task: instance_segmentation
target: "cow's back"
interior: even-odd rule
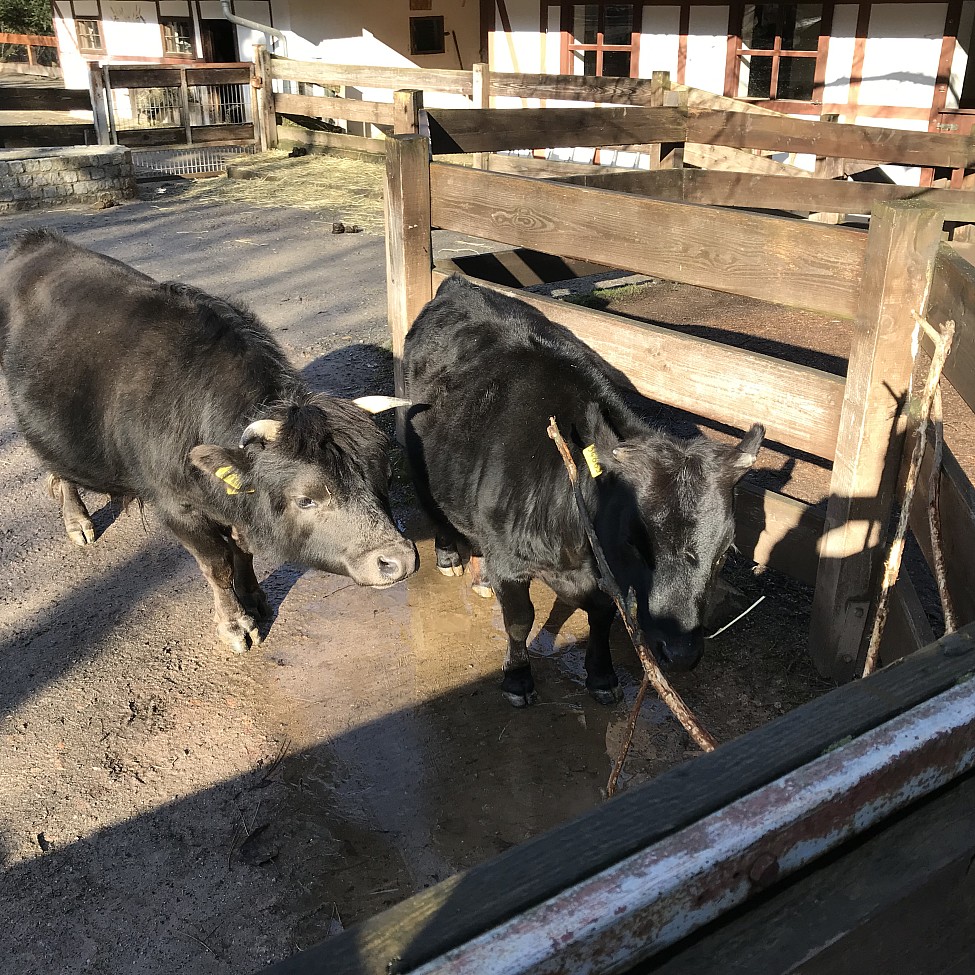
[[[13,406],[22,432],[50,469],[82,485],[115,493],[150,497],[173,486],[172,480],[186,475],[185,455],[196,443],[232,441],[256,405],[276,396],[289,372],[281,353],[261,325],[240,310],[186,286],[159,283],[122,263],[74,245],[58,236],[37,231],[18,240],[0,271],[2,359]]]

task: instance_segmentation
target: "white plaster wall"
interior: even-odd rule
[[[971,42],[973,27],[975,20],[975,0],[965,0],[962,6],[962,13],[952,59],[946,105],[946,109],[953,110],[959,108],[959,100],[970,55],[968,48]]]
[[[690,12],[685,84],[721,95],[724,91],[729,15],[729,8],[725,6],[709,7],[692,7]]]
[[[906,4],[876,4],[872,6],[865,52],[859,103],[865,105],[894,105],[904,107],[930,108],[932,102],[941,48],[947,7],[945,3],[910,3]]]
[[[676,6],[645,6],[643,10],[642,35],[640,42],[639,77],[650,78],[654,71],[670,71],[672,82],[676,84],[679,44],[679,24],[680,8]]]
[[[825,73],[824,102],[847,103],[849,99],[850,83],[854,54],[858,13],[858,6],[853,4],[845,4],[834,7],[833,25],[828,47]]]
[[[63,0],[54,4],[53,11],[53,28],[58,41],[60,62],[63,71],[64,87],[71,89],[87,89],[89,85],[89,72],[87,60],[78,50],[70,4]],[[96,7],[94,16],[98,16]]]

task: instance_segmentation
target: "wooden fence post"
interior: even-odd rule
[[[650,107],[663,107],[666,94],[671,88],[671,77],[669,71],[653,71],[651,76]],[[649,146],[649,169],[654,170],[661,168],[662,148],[661,143],[655,143]]]
[[[393,131],[395,135],[417,134],[419,130],[419,114],[423,107],[423,92],[419,90],[398,90],[393,93],[394,114]]]
[[[679,143],[663,144],[660,149],[661,156],[659,165],[660,169],[682,169],[684,157],[684,142]],[[664,106],[681,108],[686,114],[689,102],[689,94],[687,90],[679,91],[668,90],[664,92],[663,101]]]
[[[261,146],[264,151],[277,148],[278,140],[272,81],[271,56],[265,45],[255,45],[254,53],[259,112],[259,119],[255,119],[255,124],[259,125]]]
[[[944,216],[939,210],[907,201],[875,206],[873,210],[849,364],[811,616],[810,653],[818,671],[840,681],[851,678],[862,657],[865,630],[875,598],[903,446],[905,423],[904,405],[909,393],[914,358],[912,348],[915,325],[912,312],[924,313]]]
[[[106,89],[105,80],[101,65],[97,62],[90,62],[88,66],[89,70],[89,86],[97,144],[102,145],[110,145],[112,141],[109,117],[108,93]]]
[[[181,118],[184,130],[187,145],[192,144],[192,125],[190,115],[190,109],[186,68],[179,68],[180,76],[180,106]]]
[[[491,84],[489,65],[484,63],[475,63],[472,67],[472,101],[474,109],[489,109],[491,104],[490,88]],[[481,169],[489,169],[490,153],[479,152],[474,154],[473,161],[474,168]]]
[[[821,179],[830,179],[843,175],[844,160],[840,158],[817,156],[815,160],[814,177]],[[845,214],[820,212],[810,214],[809,220],[831,225],[837,225],[847,218]],[[833,113],[823,113],[819,120],[823,122],[838,123],[840,115]]]
[[[387,291],[388,320],[391,334],[395,392],[397,396],[404,396],[403,352],[406,334],[423,305],[432,298],[432,264],[430,174],[430,140],[420,135],[395,135],[386,139],[386,187],[385,196]],[[403,408],[397,410],[396,428],[398,440],[403,441],[405,414]]]

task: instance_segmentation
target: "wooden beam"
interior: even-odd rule
[[[305,129],[292,126],[277,126],[276,132],[278,143],[291,143],[306,146],[313,146],[321,148],[331,148],[347,151],[357,151],[374,155],[383,155],[386,150],[386,140],[347,135],[348,134]]]
[[[89,92],[82,90],[30,87],[5,86],[0,86],[0,111],[18,111],[22,112],[45,111],[92,111],[92,104]]]
[[[322,118],[330,118],[369,123],[379,125],[394,125],[395,111],[392,103],[365,101],[356,99],[327,96],[296,95],[284,93],[274,93],[274,112],[282,114],[291,114]]]
[[[939,190],[882,183],[852,182],[812,178],[797,181],[794,177],[691,170],[684,175],[685,202],[712,205],[808,212],[869,213],[876,204],[896,200],[914,200],[943,210],[945,220],[975,221],[975,193],[965,191]]]
[[[527,302],[570,330],[620,373],[618,380],[651,399],[742,430],[759,420],[767,426],[768,439],[830,460],[835,447],[844,382],[841,377],[655,325],[631,321],[612,314],[479,281],[481,285]],[[444,275],[433,275],[438,284]]]
[[[341,65],[272,58],[272,75],[274,79],[303,82],[334,87],[344,86],[365,89],[371,88],[392,90],[411,89],[459,94],[470,97],[472,93],[472,75],[470,71],[423,68],[399,68]]]
[[[743,150],[724,146],[704,145],[693,143],[686,143],[684,151],[684,159],[686,163],[709,171],[720,170],[730,170],[736,173],[749,173],[783,177],[787,176],[791,179],[798,177],[811,177],[810,173],[797,167]]]
[[[608,172],[601,166],[594,174],[593,167],[589,166],[589,172],[577,175],[568,175],[561,177],[562,181],[576,185],[585,186],[675,202],[685,202],[685,179],[695,171],[685,169],[677,170],[620,170]]]
[[[833,317],[850,318],[855,314],[866,240],[863,234],[847,229],[801,224],[789,219],[694,207],[557,183],[483,172],[437,163],[431,165],[433,222],[437,226],[512,245],[590,260],[602,264],[814,311]]]
[[[432,297],[431,275],[432,253],[430,214],[429,140],[418,135],[397,135],[386,140],[386,190],[385,195],[387,291],[388,315],[392,344],[395,392],[397,396],[405,396],[403,353],[406,334],[425,303]],[[397,432],[402,441],[405,420],[404,410],[397,409]]]
[[[394,92],[393,113],[393,129],[395,135],[418,134],[420,127],[420,113],[423,107],[423,92],[418,90],[402,90]]]
[[[527,176],[542,179],[562,179],[582,185],[599,185],[598,180],[612,174],[624,175],[635,171],[622,167],[593,166],[589,163],[578,163],[567,161],[541,159],[530,156],[519,156],[495,153],[485,154],[486,162],[485,168],[493,172]],[[589,177],[593,177],[598,181],[592,184],[588,182]]]
[[[833,470],[811,622],[810,645],[813,660],[820,672],[839,680],[851,679],[862,656],[864,631],[873,605],[902,450],[905,421],[902,411],[910,391],[913,362],[912,342],[915,328],[912,312],[924,313],[943,222],[939,210],[901,202],[877,206],[871,224]]]
[[[274,104],[275,97],[272,86],[271,56],[265,45],[258,45],[254,47],[255,59],[255,83],[258,93],[259,114],[255,119],[255,125],[259,128],[261,148],[266,151],[278,147],[277,125]]]
[[[653,104],[651,91],[652,84],[650,79],[612,77],[492,72],[490,90],[491,96],[500,97],[533,98],[561,100],[574,100],[604,104],[647,106]]]
[[[975,139],[969,136],[909,131],[869,126],[808,121],[782,116],[764,116],[695,110],[689,111],[687,141],[708,144],[767,150],[810,153],[814,155],[847,157],[862,160],[917,165],[957,167],[971,166],[975,161]]]
[[[971,409],[975,410],[975,267],[961,256],[948,244],[942,244],[938,253],[928,310],[929,321],[937,325],[953,319],[956,326],[956,332],[943,374]],[[933,350],[929,339],[922,333],[922,345],[930,355]]]
[[[595,109],[569,108],[469,110],[465,109],[428,109],[433,154],[563,147],[604,147],[653,142],[679,142],[684,140],[685,124],[683,113],[676,108],[612,108]]]
[[[96,62],[91,62],[88,66],[89,97],[93,113],[93,119],[97,143],[101,145],[112,145],[112,133],[109,119],[110,111],[104,75],[101,65]]]

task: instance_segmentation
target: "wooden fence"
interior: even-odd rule
[[[533,295],[520,295],[588,342],[643,395],[740,430],[759,418],[767,425],[769,440],[834,464],[826,514],[771,491],[743,491],[739,508],[739,546],[754,558],[816,585],[810,643],[818,669],[838,679],[848,679],[862,662],[865,632],[903,452],[905,414],[899,409],[909,396],[915,311],[939,322],[952,318],[960,330],[946,376],[970,406],[975,403],[971,315],[975,270],[941,241],[944,212],[913,200],[874,203],[870,233],[733,210],[704,207],[430,161],[431,141],[418,135],[387,139],[387,227],[389,308],[398,390],[403,391],[398,365],[407,329],[442,277],[431,269],[430,230],[437,227],[562,257],[575,258],[855,321],[847,379],[714,342]],[[539,125],[551,134],[565,109],[517,110],[497,126],[488,123],[499,111],[430,111],[432,150],[487,151],[536,138]],[[571,133],[578,144],[681,139],[685,120],[679,111],[664,109],[610,110],[577,113]],[[942,474],[946,537],[969,539],[975,529],[972,487],[949,459]],[[891,639],[899,645],[923,646],[932,636],[909,577],[901,574]],[[969,605],[975,548],[954,553],[953,587]],[[870,152],[886,157],[895,151],[885,144]],[[937,136],[928,151],[943,151],[940,141],[954,137]],[[809,184],[795,180],[797,195]]]
[[[30,35],[0,32],[0,64],[24,64],[34,67],[51,68],[58,66],[58,45],[55,37],[42,35]]]

